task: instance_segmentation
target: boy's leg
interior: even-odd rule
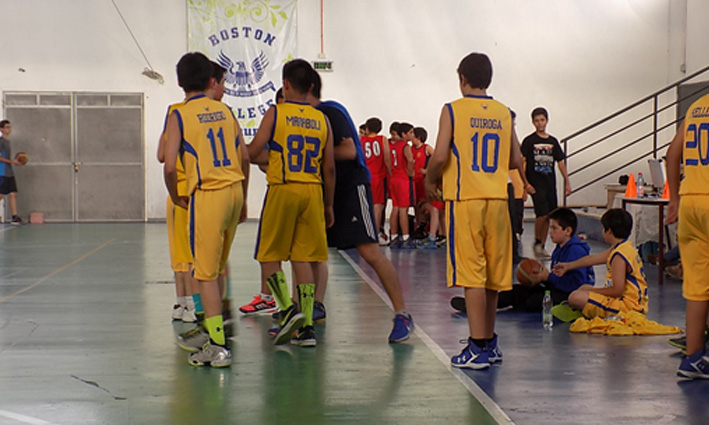
[[[12,216],[15,217],[18,215],[17,206],[17,192],[12,192],[8,194],[9,202]]]
[[[687,338],[686,353],[691,355],[699,351],[704,351],[705,331],[706,327],[707,315],[709,311],[709,301],[697,301],[687,300],[686,309],[686,334]]]

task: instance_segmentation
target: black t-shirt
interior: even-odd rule
[[[526,136],[522,143],[521,151],[526,163],[526,170],[525,174],[529,183],[537,189],[542,188],[548,188],[552,189],[556,187],[555,172],[554,167],[555,163],[564,160],[565,156],[557,139],[549,134],[548,138],[542,138],[536,132]]]
[[[336,182],[335,197],[343,196],[342,189],[346,188],[351,188],[369,182],[369,175],[365,164],[363,167],[363,162],[356,159],[350,160],[336,161]],[[360,143],[357,134],[351,134],[351,130],[352,126],[348,119],[341,111],[334,107],[319,105],[317,109],[321,110],[328,118],[330,122],[333,135],[334,146],[338,146],[345,138],[352,138],[355,144]]]

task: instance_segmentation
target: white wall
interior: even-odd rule
[[[549,131],[561,138],[579,128],[681,77],[677,63],[682,36],[678,29],[678,2],[687,1],[688,19],[687,65],[690,72],[709,63],[709,55],[702,43],[709,31],[703,22],[709,14],[709,3],[697,0],[629,0],[498,0],[494,2],[403,0],[329,0],[325,2],[325,53],[334,62],[335,72],[324,75],[324,97],[337,99],[347,106],[358,125],[370,116],[380,116],[387,126],[392,120],[404,120],[427,128],[433,141],[442,104],[459,96],[455,70],[461,58],[472,50],[489,53],[495,72],[489,93],[519,112],[518,131],[522,137],[533,130],[528,115],[535,106],[544,105],[551,113]],[[164,190],[160,165],[153,159],[166,105],[182,97],[174,76],[174,65],[187,46],[186,4],[177,0],[116,0],[152,65],[166,78],[164,86],[141,75],[145,62],[109,0],[40,0],[22,1],[0,0],[2,51],[0,55],[0,91],[124,91],[145,93],[145,120],[148,218],[164,218]],[[298,41],[300,57],[315,59],[320,50],[319,0],[298,0]],[[255,173],[249,216],[257,217],[264,186],[261,173]],[[587,200],[602,203],[606,196],[599,189]]]

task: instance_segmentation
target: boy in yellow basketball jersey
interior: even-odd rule
[[[688,108],[685,121],[676,134],[667,152],[668,185],[670,193],[667,223],[678,221],[678,239],[684,271],[683,294],[686,300],[686,355],[683,359],[677,373],[680,377],[694,379],[698,378],[709,379],[709,355],[704,344],[706,320],[709,312],[709,262],[706,257],[709,250],[709,151],[709,95],[705,95]],[[683,161],[685,177],[680,186],[680,165]]]
[[[306,96],[311,86],[308,73],[314,72],[307,61],[296,58],[283,66],[283,91],[286,102],[269,108],[247,150],[254,158],[259,157],[268,143],[268,167],[266,175],[268,187],[260,220],[255,258],[261,263],[262,276],[270,288],[280,310],[279,328],[274,341],[276,345],[288,342],[302,346],[315,346],[316,342],[312,321],[315,291],[315,265],[328,260],[326,230],[334,221],[333,207],[335,176],[332,133],[327,118],[306,102]],[[286,281],[281,266],[282,261],[290,261],[294,272],[301,312],[297,312],[288,292]],[[291,340],[291,336],[297,328],[296,336]]]
[[[604,239],[611,247],[602,252],[585,256],[571,262],[555,264],[552,271],[558,276],[562,276],[569,270],[606,263],[607,272],[604,287],[595,287],[589,284],[584,284],[569,295],[569,306],[579,310],[586,318],[613,316],[631,311],[647,313],[648,303],[647,285],[643,268],[643,264],[636,249],[628,239],[632,229],[632,216],[626,211],[622,209],[610,209],[601,216]]]
[[[451,358],[451,365],[460,368],[482,369],[502,360],[502,352],[498,347],[497,336],[494,332],[498,292],[512,289],[512,262],[511,233],[507,201],[507,180],[509,168],[522,168],[519,146],[513,142],[514,130],[510,111],[506,106],[486,95],[492,76],[492,66],[488,57],[480,53],[471,53],[462,60],[458,68],[460,90],[464,97],[443,106],[440,117],[436,147],[430,160],[426,177],[426,194],[431,199],[440,199],[437,189],[438,178],[443,177],[443,198],[446,202],[446,215],[448,223],[447,278],[449,287],[463,287],[468,314],[469,336],[466,346],[460,354]]]
[[[209,340],[196,352],[189,355],[189,362],[194,365],[210,365],[214,367],[226,367],[231,365],[231,354],[226,345],[222,315],[221,296],[217,278],[225,269],[237,224],[245,219],[248,182],[249,158],[243,142],[243,136],[238,122],[228,107],[222,103],[208,98],[205,93],[213,72],[213,64],[202,53],[188,53],[181,58],[177,65],[178,82],[185,92],[186,100],[168,117],[164,172],[166,185],[175,206],[189,209],[190,244],[194,260],[194,277],[200,282],[200,292],[205,314],[204,324],[209,334]],[[177,175],[176,166],[179,154],[185,169],[187,196],[180,196],[177,189]]]

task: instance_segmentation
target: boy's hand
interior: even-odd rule
[[[566,272],[570,270],[569,266],[568,268],[568,263],[558,263],[553,267],[552,272],[557,276],[562,277]]]
[[[678,217],[678,213],[679,199],[671,199],[668,205],[667,210],[667,216],[664,224],[667,225],[676,222]]]
[[[189,199],[191,199],[187,196],[180,196],[176,199],[178,200],[173,200],[173,203],[177,206],[184,209],[188,209],[189,205]]]
[[[530,184],[527,184],[525,188],[525,192],[531,195],[535,194],[536,192],[536,190],[534,186]]]
[[[246,221],[248,213],[247,205],[245,201],[242,206],[238,223],[240,224]]]
[[[548,280],[549,272],[549,270],[543,265],[541,265],[540,269],[536,270],[533,270],[530,274],[530,281],[535,285],[543,281],[544,281]]]
[[[23,166],[23,164],[17,159],[13,159],[15,160],[11,160],[11,163],[14,165],[19,166]]]
[[[427,198],[427,199],[432,200],[442,201],[442,199],[440,195],[438,190],[437,183],[433,182],[433,183],[429,182],[428,179],[425,182],[425,187]]]
[[[572,192],[571,186],[569,182],[567,181],[565,184],[565,192],[566,196],[570,196]]]
[[[327,207],[326,205],[325,210],[325,218],[326,228],[329,228],[333,226],[335,221],[334,214],[334,210],[332,206]]]

